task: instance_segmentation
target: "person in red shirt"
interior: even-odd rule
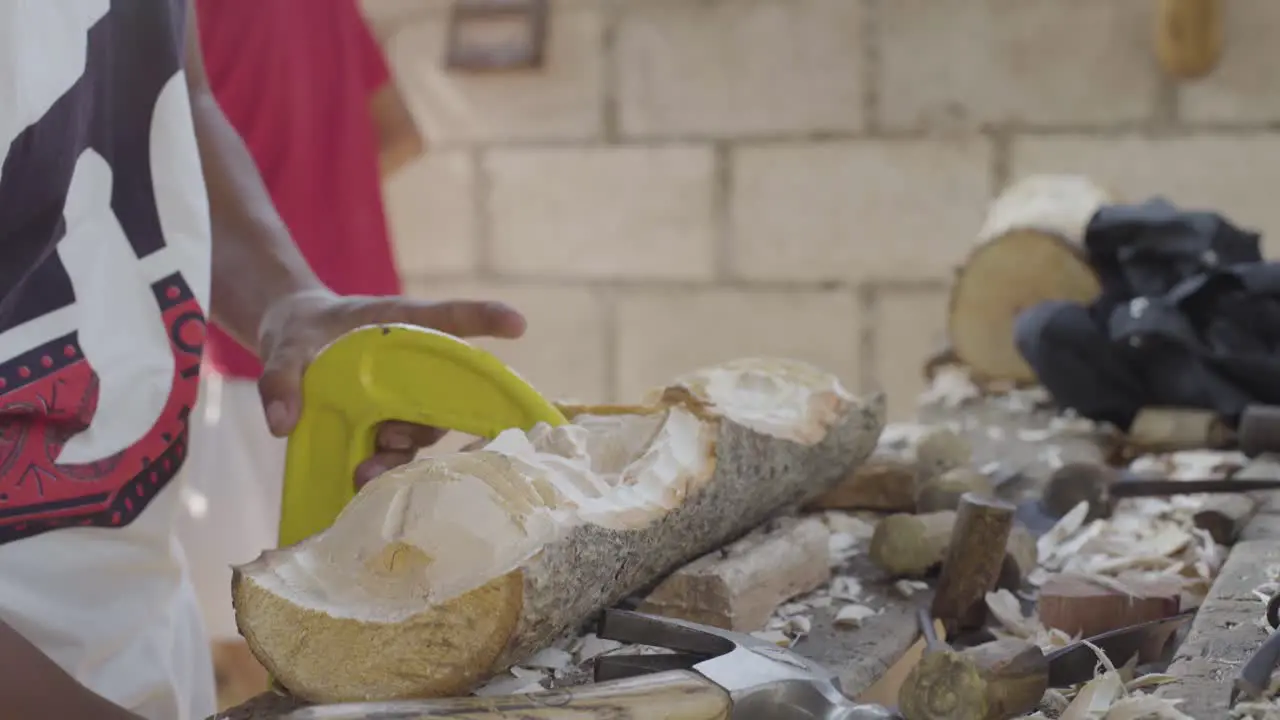
[[[196,4],[202,49],[212,91],[234,128],[241,134],[282,217],[304,255],[322,281],[339,294],[394,295],[401,292],[382,204],[381,179],[423,152],[423,142],[390,76],[382,53],[353,0],[199,0]],[[258,684],[258,671],[238,637],[230,603],[230,565],[250,560],[276,543],[285,443],[269,434],[256,384],[262,368],[255,355],[213,324],[209,330],[202,402],[192,421],[194,442],[188,462],[190,481],[180,531],[213,645],[215,663],[223,682]]]

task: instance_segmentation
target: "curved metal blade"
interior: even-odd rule
[[[1177,628],[1193,619],[1197,609],[1191,609],[1166,618],[1122,628],[1088,638],[1087,642],[1100,649],[1115,666],[1122,666],[1148,646],[1152,640],[1171,635]],[[1055,688],[1067,687],[1088,681],[1094,677],[1098,659],[1093,648],[1081,641],[1051,652],[1045,655],[1049,662],[1049,686]]]

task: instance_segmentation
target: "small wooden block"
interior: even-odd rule
[[[1224,545],[1233,545],[1253,517],[1259,505],[1258,501],[1244,494],[1216,495],[1207,500],[1204,506],[1194,516],[1195,526],[1209,532],[1216,543]]]
[[[1181,602],[1180,583],[1175,579],[1164,580],[1120,579],[1125,586],[1131,588],[1135,595],[1130,596],[1116,589],[1101,585],[1085,577],[1072,574],[1058,574],[1049,578],[1041,587],[1038,606],[1039,619],[1046,627],[1058,629],[1071,635],[1086,637],[1144,622],[1165,618],[1180,612]],[[1163,639],[1156,639],[1144,650],[1143,657],[1158,655],[1163,645]]]
[[[750,632],[763,629],[774,610],[787,600],[815,589],[830,579],[828,540],[830,532],[819,518],[783,518],[772,526],[760,529],[722,550],[707,554],[676,571],[654,589],[637,609],[641,612],[676,618],[741,632]]]
[[[1232,439],[1233,434],[1216,412],[1196,408],[1146,407],[1139,411],[1129,429],[1126,439],[1127,444],[1136,451],[1144,453],[1171,452],[1196,449],[1218,449],[1227,446]]]
[[[816,500],[811,506],[815,509],[867,510],[886,512],[912,512],[915,508],[916,469],[913,464],[902,460],[880,457],[874,457],[853,470],[848,477],[833,489]]]

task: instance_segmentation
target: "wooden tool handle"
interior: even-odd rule
[[[284,720],[426,720],[438,718],[474,720],[729,720],[732,703],[726,691],[697,673],[681,670],[638,676],[616,681],[529,694],[497,697],[475,697],[383,703],[363,703],[305,708],[285,716]]]

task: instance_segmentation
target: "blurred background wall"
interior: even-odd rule
[[[897,419],[911,415],[923,360],[944,343],[948,277],[970,247],[991,196],[1012,179],[1033,172],[1084,172],[1129,201],[1164,193],[1176,202],[1222,211],[1235,222],[1269,233],[1268,248],[1280,247],[1280,0],[1227,1],[1225,54],[1211,76],[1180,84],[1162,73],[1152,51],[1156,0],[552,0],[546,64],[541,70],[478,75],[444,69],[445,37],[453,0],[364,0],[403,91],[432,147],[425,159],[396,177],[386,190],[402,270],[417,295],[493,297],[516,303],[531,319],[527,340],[490,346],[546,393],[586,400],[629,400],[680,371],[742,354],[775,354],[804,358],[839,373],[856,389],[885,388]]]

